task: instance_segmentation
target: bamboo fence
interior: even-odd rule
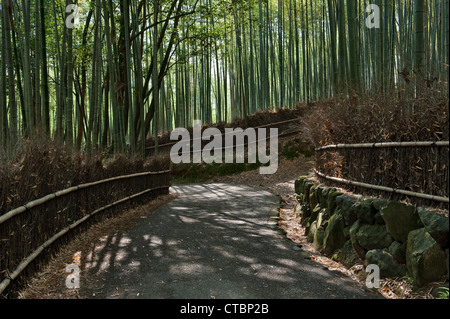
[[[344,184],[352,191],[358,192],[362,190],[368,195],[386,195],[393,200],[402,200],[407,199],[417,204],[444,207],[448,208],[449,188],[449,141],[421,141],[419,142],[393,142],[328,145],[316,148],[316,167],[315,172],[319,179],[334,184]]]
[[[296,123],[300,123],[301,118],[295,118],[293,119],[271,123],[253,127],[248,127],[255,129],[257,134],[257,128],[282,128],[283,124]],[[303,131],[301,130],[288,130],[279,134],[278,137],[284,137],[289,136]],[[159,144],[158,147],[159,150],[164,149],[171,147],[180,141],[172,141],[167,143]],[[190,141],[191,145],[196,141],[200,140],[203,146],[210,142],[207,140],[203,140],[202,137],[198,138],[195,138],[191,135]],[[156,146],[147,146],[146,149],[147,155],[151,154],[151,150],[155,150]],[[227,134],[234,134],[234,132],[228,133],[224,131],[221,131],[221,135],[223,140],[223,145]],[[264,139],[258,139],[258,141],[268,140],[271,137],[269,136]],[[202,132],[207,127],[202,127]],[[235,128],[229,127],[231,130]],[[196,151],[191,150],[192,153]],[[215,138],[220,135],[216,135]],[[246,146],[249,143],[245,143]],[[226,149],[223,146],[222,149]],[[192,130],[192,128],[189,129]],[[240,146],[242,145],[237,145]]]
[[[87,221],[94,222],[103,216],[111,216],[131,206],[130,202],[136,203],[150,200],[159,195],[167,194],[170,185],[170,170],[155,172],[145,172],[115,177],[95,182],[75,186],[38,199],[10,211],[0,217],[0,298],[7,298],[16,293],[18,288],[47,260],[49,254],[42,254],[45,250],[55,249],[68,241],[70,237],[83,229],[82,225],[86,227],[90,225]]]

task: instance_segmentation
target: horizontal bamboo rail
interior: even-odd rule
[[[355,186],[376,190],[395,193],[410,196],[421,198],[433,201],[437,201],[447,203],[449,203],[449,198],[447,197],[438,196],[420,193],[405,190],[382,186],[364,183],[335,177],[330,176],[326,176],[326,175],[314,169],[315,173],[323,178],[337,182]]]
[[[98,213],[112,207],[143,195],[152,191],[169,187],[169,185],[165,185],[152,188],[135,194],[114,202],[96,210],[88,214],[70,225],[53,236],[45,242],[40,246],[32,253],[21,262],[12,273],[0,283],[0,296],[6,288],[7,288],[11,281],[18,277],[23,270],[48,247],[54,242],[61,237],[67,233],[81,224],[89,218]],[[90,183],[91,186],[98,184],[103,181]],[[149,175],[150,174],[131,174],[135,176]],[[132,175],[130,175],[126,176],[121,176],[123,179]],[[162,172],[156,172],[156,174],[166,172],[168,171],[164,171]],[[111,180],[111,179],[107,179],[109,180],[104,180],[103,182]],[[112,180],[117,180],[118,178]]]
[[[434,146],[439,147],[449,147],[449,141],[422,141],[420,142],[391,142],[371,143],[349,144],[343,144],[329,145],[317,148],[316,147],[316,151],[331,149],[356,148],[372,148],[395,147],[430,147]]]
[[[126,175],[115,177],[110,178],[94,182],[82,184],[65,189],[45,196],[39,199],[30,202],[24,205],[14,209],[0,216],[0,224],[4,223],[7,220],[32,208],[43,204],[49,201],[58,197],[63,196],[76,191],[82,189],[105,183],[118,180],[151,175],[158,175],[168,173],[171,171],[166,169],[165,171],[153,172],[145,172]]]

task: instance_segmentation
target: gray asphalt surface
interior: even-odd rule
[[[110,298],[219,299],[223,298],[252,299],[297,299],[312,298],[329,299],[380,298],[377,294],[367,292],[355,282],[339,273],[329,271],[310,260],[279,231],[274,218],[279,204],[279,198],[266,190],[249,186],[221,184],[173,186],[170,191],[179,194],[178,198],[144,217],[136,226],[120,231],[96,244],[87,261],[89,267],[83,274],[80,296],[90,298]]]

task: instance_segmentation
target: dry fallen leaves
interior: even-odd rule
[[[140,217],[150,213],[160,206],[175,199],[175,195],[169,195],[161,196],[147,204],[135,208],[123,213],[118,217],[107,219],[90,227],[88,231],[82,233],[59,251],[46,266],[31,279],[28,284],[19,294],[19,299],[66,299],[81,298],[78,294],[78,289],[67,289],[65,286],[66,270],[66,266],[72,263],[80,264],[82,255],[86,255],[86,249],[94,242],[111,232],[111,230],[118,231],[127,227],[139,221]],[[85,273],[83,268],[82,275]]]

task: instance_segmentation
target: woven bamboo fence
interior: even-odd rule
[[[316,174],[321,181],[330,184],[343,186],[348,190],[369,195],[381,195],[391,200],[406,200],[419,205],[437,206],[448,209],[449,187],[449,141],[439,141],[437,142],[397,142],[329,145],[316,148]]]
[[[136,204],[146,202],[160,195],[168,194],[170,183],[170,170],[155,172],[147,172],[115,177],[91,183],[75,186],[46,196],[10,211],[0,217],[0,298],[7,298],[13,296],[26,280],[40,268],[54,251],[66,243],[72,237],[85,229],[94,222],[106,216],[112,216]]]

